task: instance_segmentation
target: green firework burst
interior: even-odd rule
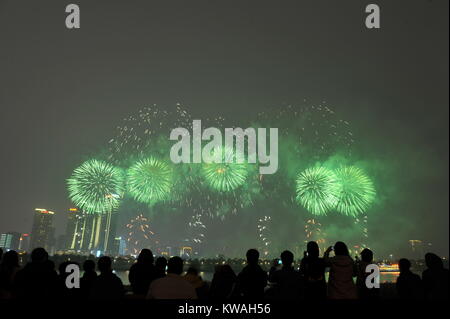
[[[215,152],[220,152],[216,159],[220,159],[221,163],[205,163],[202,167],[202,173],[208,185],[213,189],[220,192],[228,192],[234,190],[243,185],[247,178],[249,172],[247,162],[239,163],[239,160],[243,159],[243,155],[239,154],[229,147],[216,148]],[[214,159],[215,154],[212,154]]]
[[[146,159],[138,161],[127,170],[127,190],[136,201],[152,205],[158,202],[168,199],[172,189],[173,183],[173,170],[168,164],[155,158],[151,157]]]
[[[124,175],[121,169],[103,161],[92,159],[85,162],[80,166],[74,170],[71,176],[67,181],[67,185],[70,198],[74,204],[87,213],[105,213],[118,207],[120,203],[120,198],[124,191]]]
[[[335,209],[340,213],[350,216],[355,216],[366,211],[374,201],[376,193],[373,183],[371,180],[361,169],[354,166],[347,166],[339,168],[335,171],[338,183],[340,184],[340,191]]]
[[[339,185],[333,171],[323,167],[315,167],[313,168],[309,168],[298,174],[296,181],[296,200],[306,209],[314,215],[325,215],[336,205],[339,192]]]

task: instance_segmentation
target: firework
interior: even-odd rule
[[[340,184],[340,190],[337,203],[335,207],[338,212],[348,216],[356,216],[366,211],[374,201],[376,192],[373,184],[369,177],[360,169],[354,166],[346,166],[340,168],[335,171],[338,183]]]
[[[358,246],[362,247],[363,248],[368,247],[368,242],[367,244],[368,236],[368,216],[365,214],[361,215],[363,216],[359,215],[354,217],[354,226],[358,231],[361,235],[358,241]]]
[[[262,244],[260,248],[265,258],[269,254],[271,242],[269,238],[270,234],[270,225],[272,220],[270,216],[264,216],[258,220],[258,226],[257,224],[259,239]]]
[[[228,147],[222,147],[214,151],[219,153],[219,158],[222,163],[205,163],[202,168],[202,172],[209,186],[214,190],[221,192],[228,192],[234,190],[243,185],[247,178],[248,174],[248,164],[244,163],[238,163],[238,159],[242,157],[238,152],[233,151],[233,149]],[[214,159],[215,154],[212,155]]]
[[[315,167],[313,168],[308,168],[299,174],[296,181],[297,186],[296,191],[297,192],[296,199],[302,206],[314,215],[326,215],[336,204],[340,184],[338,184],[335,174],[330,170],[323,167]]]
[[[188,237],[185,241],[193,245],[196,244],[202,244],[205,238],[205,233],[206,227],[204,223],[202,221],[202,215],[200,214],[196,214],[194,215],[193,215],[188,223],[188,233],[189,239]]]
[[[317,105],[310,105],[305,99],[304,103],[297,105],[278,106],[270,112],[262,112],[258,114],[258,118],[262,123],[263,127],[280,127],[280,150],[285,147],[289,151],[287,156],[283,156],[285,160],[290,160],[288,156],[293,156],[293,160],[298,160],[300,154],[304,159],[306,155],[314,161],[329,156],[337,151],[345,153],[346,156],[351,154],[351,147],[354,142],[353,133],[349,122],[341,118],[324,102]]]
[[[93,159],[85,162],[80,166],[74,170],[71,176],[67,181],[69,196],[73,203],[86,213],[104,213],[109,212],[115,209],[119,206],[120,200],[124,191],[124,175],[121,169],[114,166],[106,162]]]
[[[148,218],[141,214],[131,219],[126,226],[128,233],[127,240],[128,246],[127,248],[130,253],[134,255],[138,255],[142,248],[151,248],[155,249],[154,246],[159,244],[159,241],[154,238],[155,234],[150,228],[149,222]]]
[[[127,161],[130,157],[143,157],[149,154],[167,156],[168,153],[166,147],[161,148],[160,142],[166,145],[168,141],[167,137],[172,129],[178,127],[190,128],[192,125],[192,120],[188,112],[179,103],[172,107],[160,107],[156,105],[147,106],[140,109],[135,113],[128,116],[116,127],[116,135],[109,140],[109,159],[115,163],[122,163]]]
[[[316,218],[311,218],[306,221],[305,226],[305,243],[309,242],[310,241],[314,241],[318,243],[319,247],[323,250],[324,250],[326,245],[325,234],[322,229],[322,225],[320,221]]]
[[[152,205],[158,202],[166,200],[170,195],[173,183],[173,171],[171,167],[163,161],[151,157],[140,161],[139,161],[129,168],[127,172],[127,190],[136,201]]]

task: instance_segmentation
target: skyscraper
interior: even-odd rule
[[[30,247],[30,235],[27,233],[23,233],[25,234],[21,234],[20,241],[18,249],[20,251],[28,251]]]
[[[65,249],[69,250],[80,251],[82,246],[82,235],[84,234],[85,226],[83,222],[84,221],[82,213],[76,208],[70,208],[68,212],[68,219],[66,229],[66,245]]]
[[[20,237],[20,233],[14,232],[7,232],[9,233],[4,233],[0,235],[0,248],[2,248],[8,250],[13,250],[17,251],[19,249]]]
[[[69,215],[66,229],[67,249],[73,251],[80,253],[91,253],[96,255],[102,253],[113,254],[117,254],[117,247],[114,247],[115,241],[115,231],[117,220],[117,214],[113,214],[109,220],[107,214],[87,214],[82,212],[76,208],[69,208]],[[108,239],[108,243],[106,246],[105,244],[106,237]],[[109,237],[106,236],[108,229],[109,231]]]
[[[46,209],[37,208],[35,209],[31,237],[31,245],[30,249],[33,249],[39,247],[45,248],[49,252],[52,248],[53,238],[54,234],[53,221],[54,212],[50,211]]]

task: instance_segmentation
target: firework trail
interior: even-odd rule
[[[141,214],[133,218],[132,218],[126,226],[128,234],[127,235],[127,248],[129,253],[133,255],[138,255],[143,248],[147,248],[155,250],[159,244],[159,241],[154,238],[155,234],[150,228],[149,219],[142,214]]]
[[[150,154],[154,155],[159,154],[167,156],[166,150],[162,151],[157,144],[163,140],[167,140],[171,130],[177,127],[192,128],[192,120],[190,115],[181,104],[177,104],[174,108],[166,108],[155,105],[143,107],[135,114],[130,115],[123,119],[122,123],[116,127],[116,135],[109,140],[109,160],[117,164],[126,162],[131,154],[137,158],[147,157]]]
[[[257,224],[259,240],[261,241],[261,245],[260,250],[261,251],[263,256],[266,257],[270,254],[271,243],[272,243],[270,239],[271,235],[271,231],[270,226],[271,226],[272,218],[269,216],[264,216],[258,220],[258,226]]]
[[[323,251],[327,248],[326,245],[326,239],[325,241],[326,235],[322,229],[322,225],[318,218],[311,218],[306,221],[305,226],[305,244],[310,241],[314,241],[317,242],[321,250]]]
[[[196,214],[192,216],[187,225],[188,229],[188,238],[184,241],[186,242],[192,246],[196,246],[197,247],[205,241],[205,233],[207,228],[206,226],[202,221],[202,215],[200,214]]]

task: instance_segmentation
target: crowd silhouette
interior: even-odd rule
[[[318,243],[310,241],[297,270],[294,266],[294,254],[288,250],[281,252],[280,259],[276,259],[268,273],[259,264],[259,252],[255,249],[248,250],[246,254],[246,265],[237,275],[229,264],[216,265],[211,283],[203,280],[199,273],[199,268],[192,264],[184,274],[184,262],[179,256],[172,257],[168,260],[164,257],[158,257],[155,261],[152,251],[148,249],[142,249],[136,261],[129,270],[128,276],[130,285],[128,291],[120,279],[113,271],[111,257],[101,256],[96,263],[92,259],[83,262],[79,289],[68,287],[67,282],[70,272],[66,272],[68,266],[72,264],[80,267],[77,263],[69,260],[59,264],[58,273],[44,248],[37,248],[32,251],[30,261],[21,269],[18,253],[12,250],[4,252],[0,248],[0,299],[34,300],[53,299],[59,300],[70,299],[102,300],[143,299],[197,299],[217,301],[231,299],[299,300],[352,299],[375,300],[380,299],[380,289],[369,288],[366,284],[368,273],[365,268],[373,262],[373,252],[366,248],[353,260],[345,243],[337,242],[328,248],[321,258]],[[411,271],[411,262],[404,258],[399,260],[400,273],[395,284],[397,297],[406,300],[437,300],[448,299],[448,269],[444,268],[443,260],[434,253],[426,253],[425,258],[426,268],[420,276]],[[328,281],[325,275],[329,270]]]

